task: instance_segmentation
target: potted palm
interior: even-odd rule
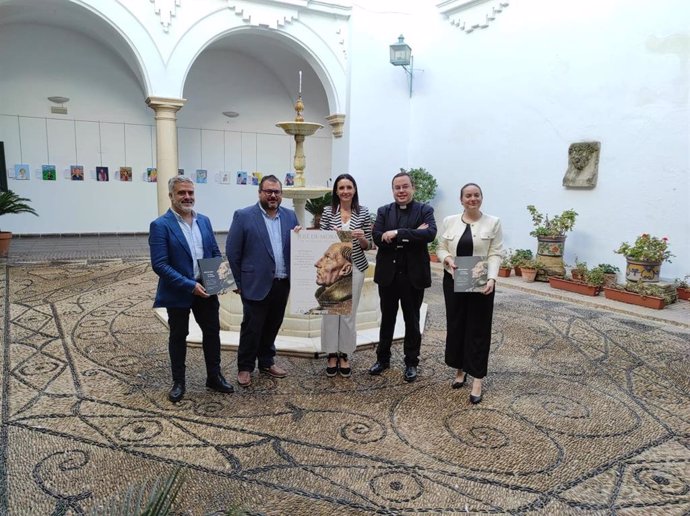
[[[325,207],[331,205],[332,201],[332,192],[327,192],[322,196],[307,200],[305,204],[305,210],[313,216],[313,229],[319,229],[320,225],[320,219]]]
[[[563,211],[561,214],[550,217],[539,212],[534,205],[528,205],[527,209],[531,216],[535,229],[529,233],[538,239],[537,259],[544,267],[548,276],[553,275],[563,277],[565,273],[563,258],[564,245],[567,232],[572,231],[578,214],[572,209]]]
[[[646,233],[642,233],[635,241],[632,245],[624,241],[614,253],[625,255],[627,261],[626,272],[626,280],[631,281],[654,282],[659,282],[661,264],[665,261],[671,262],[670,258],[674,256],[669,249],[669,240],[666,236],[659,238]]]
[[[38,216],[35,210],[29,205],[30,199],[24,198],[11,191],[6,191],[4,192],[0,192],[0,216],[10,214],[29,213]],[[12,237],[12,233],[8,231],[0,231],[0,257],[6,257],[9,251],[10,241]]]

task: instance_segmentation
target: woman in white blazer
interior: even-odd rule
[[[320,230],[349,230],[352,234],[352,261],[353,265],[352,284],[352,312],[349,316],[327,315],[322,316],[321,337],[321,350],[327,353],[327,362],[326,373],[331,378],[338,373],[345,378],[351,376],[351,368],[349,360],[356,347],[356,314],[363,285],[365,272],[368,267],[368,260],[363,252],[372,246],[371,219],[367,208],[359,204],[357,186],[354,178],[349,174],[341,174],[335,179],[333,188],[332,205],[325,208],[320,221]]]
[[[503,240],[500,219],[480,212],[483,199],[481,188],[476,183],[469,183],[461,188],[460,197],[463,213],[444,218],[437,254],[444,267],[443,287],[447,319],[447,331],[445,357],[446,364],[458,370],[451,388],[458,389],[464,385],[468,373],[474,378],[469,401],[474,405],[482,401],[481,380],[486,376],[490,344],[495,285],[503,250]],[[455,293],[453,276],[456,268],[455,256],[486,256],[488,264],[488,279],[483,291],[470,293]]]

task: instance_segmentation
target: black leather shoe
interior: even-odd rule
[[[389,364],[382,364],[382,363],[378,361],[373,364],[369,370],[369,374],[374,375],[379,375],[385,370],[389,368]]]
[[[469,399],[471,403],[471,404],[475,405],[480,403],[482,400],[482,395],[475,396],[471,394],[470,393]]]
[[[336,376],[336,375],[338,371],[338,362],[337,358],[339,356],[335,353],[332,353],[327,355],[327,359],[326,376],[330,378]],[[328,361],[331,359],[336,359],[336,364],[333,366],[328,366]]]
[[[168,397],[170,402],[175,403],[180,401],[183,397],[185,393],[185,384],[181,382],[174,382],[173,386],[169,392]]]
[[[417,378],[417,367],[415,366],[406,366],[404,376],[405,381],[408,382],[412,382],[416,380]]]
[[[464,373],[464,375],[462,381],[455,379],[451,385],[452,389],[458,389],[462,388],[465,384],[467,377],[467,373]]]
[[[225,393],[234,393],[234,387],[226,381],[222,374],[220,373],[213,378],[207,378],[206,387],[214,391]]]

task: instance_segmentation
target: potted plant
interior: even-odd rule
[[[534,282],[538,273],[542,268],[540,263],[533,259],[526,259],[521,262],[520,267],[522,279],[527,282]]]
[[[584,295],[595,296],[599,294],[604,281],[604,274],[603,270],[597,267],[587,271],[585,264],[585,268],[579,270],[583,273],[582,280],[578,281],[565,279],[552,276],[548,278],[551,287],[559,289],[573,292]],[[582,267],[583,262],[579,262]]]
[[[690,279],[690,275],[686,275],[683,279],[676,279],[674,282],[677,291],[677,295],[679,299],[690,300],[690,286],[687,279]]]
[[[11,191],[6,191],[4,192],[0,192],[0,216],[10,214],[29,213],[38,216],[35,210],[29,205],[30,199],[24,198]],[[12,233],[8,231],[0,231],[0,257],[6,257],[8,254]]]
[[[514,268],[516,276],[521,276],[521,265],[524,261],[533,259],[533,255],[531,250],[525,249],[516,249],[510,258],[510,262]]]
[[[575,266],[571,270],[571,274],[573,281],[577,281],[582,282],[584,281],[584,277],[588,270],[587,263],[583,261],[579,261],[579,257],[575,257]]]
[[[501,263],[499,267],[499,271],[498,273],[499,277],[509,277],[511,272],[512,266],[511,258],[512,259],[513,252],[509,249],[508,251],[504,252]]]
[[[644,233],[637,237],[633,244],[623,242],[614,252],[625,256],[627,261],[626,272],[626,279],[630,281],[655,282],[659,281],[660,270],[661,264],[665,261],[671,262],[670,258],[674,256],[669,249],[669,238],[664,236],[660,238]]]
[[[564,245],[567,232],[572,231],[578,214],[573,209],[565,210],[561,214],[550,217],[539,212],[534,205],[528,205],[527,209],[531,216],[535,229],[529,233],[538,239],[537,260],[543,264],[548,275],[564,276],[565,270],[563,259]]]
[[[310,213],[313,217],[313,224],[312,228],[318,229],[320,226],[320,219],[322,214],[325,207],[331,205],[332,201],[332,192],[328,192],[322,196],[307,200],[305,204],[305,210]]]
[[[428,249],[429,253],[430,261],[438,263],[439,261],[438,257],[437,257],[436,253],[438,246],[438,239],[434,237],[434,240],[428,244]]]
[[[602,263],[597,266],[598,269],[601,269],[604,275],[604,279],[603,286],[612,287],[617,283],[617,274],[621,270],[617,267],[607,263]]]
[[[675,301],[675,297],[668,294],[667,289],[655,284],[639,280],[635,281],[628,281],[624,287],[616,285],[616,288],[604,287],[605,298],[655,309],[662,309],[665,305],[670,304]]]
[[[424,203],[428,203],[435,196],[438,184],[432,174],[425,169],[420,167],[407,170],[400,168],[400,172],[408,173],[411,177],[415,188],[415,192],[414,199],[419,202]]]

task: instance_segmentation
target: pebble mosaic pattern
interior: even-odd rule
[[[365,373],[374,360],[373,350],[356,352],[352,379],[324,377],[325,360],[277,357],[291,375],[282,381],[254,373],[252,386],[229,396],[205,391],[202,351],[190,348],[187,360],[187,394],[182,402],[174,406],[166,400],[170,386],[166,328],[150,310],[157,278],[146,263],[61,264],[3,268],[0,288],[4,343],[1,360],[0,514],[83,514],[124,495],[130,486],[144,483],[183,466],[189,471],[177,507],[179,514],[213,514],[239,506],[254,514],[454,514],[467,513],[526,514],[690,514],[690,335],[688,331],[517,292],[497,293],[492,351],[482,404],[473,407],[468,400],[469,388],[450,390],[452,372],[443,362],[445,317],[439,276],[425,297],[430,306],[418,382],[405,384],[400,346],[396,344],[391,368],[378,378]],[[235,353],[223,352],[223,372],[235,384]]]

